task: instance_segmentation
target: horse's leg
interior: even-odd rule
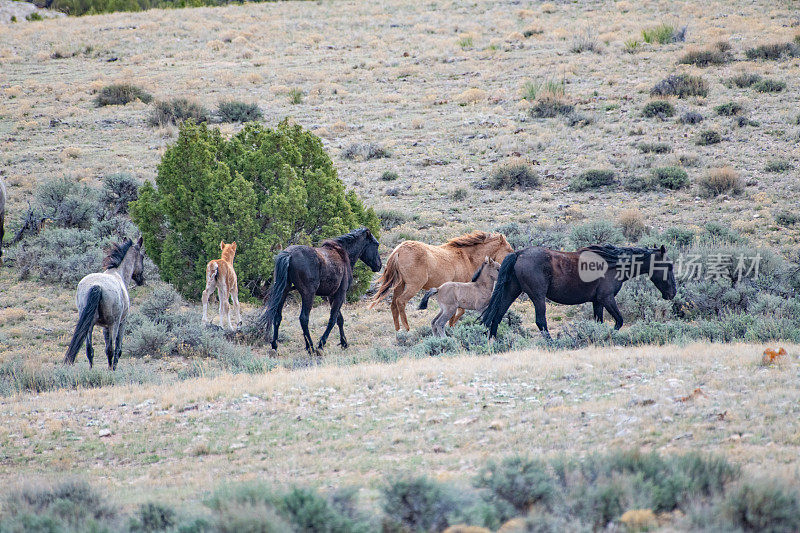
[[[86,354],[90,365],[91,369],[93,365],[93,360],[94,352],[92,344],[92,335],[94,327],[93,325],[89,330],[86,339]]]
[[[277,343],[279,326],[281,322],[282,318],[282,310],[286,300],[288,296],[289,291],[288,286],[281,299],[280,304],[275,315],[273,323],[273,334],[271,343],[271,347],[275,350],[277,350]]]
[[[464,309],[459,307],[456,311],[454,315],[450,318],[449,323],[450,327],[454,327],[454,326],[463,315],[465,311]]]
[[[544,295],[539,297],[531,297],[535,310],[536,324],[545,340],[550,340],[551,338],[548,330],[546,318],[546,307]]]
[[[105,352],[107,357],[109,368],[112,368],[113,362],[113,341],[110,328],[104,326],[103,330],[105,343]]]
[[[112,370],[116,370],[119,358],[121,354],[121,347],[122,339],[124,331],[125,321],[121,320],[115,327],[115,331],[112,332],[114,339],[114,356],[113,361]]]
[[[597,301],[592,302],[593,308],[594,320],[600,323],[603,323],[603,303]]]
[[[441,310],[436,323],[435,332],[439,337],[445,337],[445,326],[454,314],[456,309],[450,307],[442,306],[440,301],[440,306]]]
[[[219,295],[221,300],[224,299],[224,310],[223,310],[225,318],[227,321],[229,330],[233,331],[234,329],[232,324],[230,314],[231,316],[230,294],[226,282],[220,285],[221,291]]]
[[[321,352],[325,345],[328,337],[335,324],[337,323],[346,295],[346,290],[340,290],[340,291],[330,299],[331,309],[329,320],[325,330],[319,341],[318,346],[319,351]]]
[[[309,354],[315,355],[313,339],[310,334],[308,325],[310,313],[313,304],[314,292],[306,291],[301,293],[301,299],[302,301],[299,319],[305,343],[305,347]]]
[[[240,303],[238,299],[238,286],[239,285],[235,284],[231,287],[230,294],[236,313],[237,323],[237,329],[241,326],[242,322]]]
[[[397,285],[394,290],[392,300],[390,306],[396,331],[399,331],[401,326],[399,316],[398,298],[402,294],[403,290],[403,286]]]
[[[606,310],[611,314],[615,321],[614,329],[617,330],[621,329],[623,322],[623,318],[619,309],[613,296],[610,296],[603,301],[603,304]]]
[[[406,305],[419,291],[423,287],[420,285],[409,285],[407,281],[402,292],[396,299],[397,307],[398,313],[403,326],[408,332],[410,330],[405,309],[406,309]]]
[[[202,294],[202,298],[203,312],[202,320],[203,324],[208,323],[207,309],[208,309],[209,298],[214,295],[213,294],[216,287],[216,282],[213,280],[208,281],[205,289]]]
[[[443,309],[440,304],[439,310],[437,314],[431,322],[431,325],[433,333],[438,336],[437,330],[438,326],[437,325],[440,318],[443,314]]]
[[[346,339],[343,327],[343,316],[340,311],[339,315],[337,319],[337,324],[339,329],[340,337],[340,346],[345,350],[349,345]]]

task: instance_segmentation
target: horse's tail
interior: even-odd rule
[[[371,309],[381,301],[394,286],[402,281],[402,277],[399,271],[397,258],[398,254],[398,249],[395,249],[388,258],[384,270],[379,279],[380,286],[377,293],[373,297],[369,307]]]
[[[217,279],[219,271],[219,266],[217,261],[210,261],[207,266],[207,282],[212,281]]]
[[[100,286],[96,285],[89,290],[87,301],[85,305],[81,311],[69,346],[64,359],[64,364],[74,364],[77,353],[90,331],[94,325],[94,318],[102,298],[102,290]]]
[[[427,309],[428,301],[431,296],[438,293],[439,289],[437,288],[432,288],[426,292],[419,304],[418,310]]]
[[[290,265],[290,254],[282,250],[277,256],[275,261],[274,278],[272,286],[268,297],[268,301],[264,312],[257,322],[260,327],[264,328],[267,341],[270,341],[271,327],[283,304],[283,298],[288,282],[288,273]]]
[[[507,255],[503,261],[488,305],[482,313],[480,317],[481,322],[490,329],[490,337],[496,336],[497,327],[510,306],[519,293],[519,285],[515,271],[515,267],[518,256],[518,251]]]

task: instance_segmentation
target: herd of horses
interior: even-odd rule
[[[545,316],[545,300],[568,305],[592,302],[596,321],[602,322],[604,309],[610,313],[618,330],[624,322],[614,299],[625,281],[639,275],[648,275],[664,299],[673,299],[677,291],[672,265],[664,248],[640,248],[593,245],[572,253],[533,246],[515,252],[502,234],[474,231],[435,246],[416,241],[404,241],[390,253],[369,307],[373,307],[392,293],[390,305],[396,331],[410,328],[404,307],[421,290],[427,290],[419,308],[426,308],[429,298],[436,295],[441,309],[431,324],[436,335],[445,336],[445,324],[454,325],[466,308],[478,311],[491,339],[496,336],[499,323],[513,302],[524,292],[534,304],[537,327],[545,338],[550,339]],[[378,241],[367,228],[362,228],[323,242],[317,247],[298,245],[290,246],[276,255],[272,286],[263,312],[256,322],[273,348],[277,350],[278,333],[284,305],[290,292],[297,289],[301,299],[300,322],[306,349],[311,355],[321,355],[333,326],[338,325],[341,347],[347,348],[342,307],[352,283],[355,264],[360,260],[376,273],[382,268]],[[114,246],[104,261],[102,273],[89,274],[80,281],[76,296],[79,318],[64,361],[71,364],[85,339],[88,362],[93,365],[91,334],[95,325],[103,326],[109,368],[116,369],[125,322],[130,306],[128,287],[133,283],[143,284],[143,245],[141,237],[135,244],[129,238]],[[206,273],[206,288],[203,292],[203,321],[207,322],[208,299],[217,289],[220,302],[220,327],[225,319],[232,330],[230,299],[237,314],[237,324],[241,323],[236,276],[233,266],[237,243],[221,243],[222,258],[208,262]],[[316,346],[307,326],[315,296],[321,296],[330,303],[330,316],[325,330]],[[586,274],[584,267],[587,257],[602,267]]]

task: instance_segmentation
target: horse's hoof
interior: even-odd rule
[[[346,342],[341,342],[340,345],[342,349],[347,349],[349,346],[350,345]]]

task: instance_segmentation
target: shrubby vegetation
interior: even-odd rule
[[[675,113],[675,108],[670,102],[663,100],[653,100],[655,101],[648,102],[643,109],[642,115],[649,118],[656,117],[663,119],[668,117],[672,117]]]
[[[257,103],[248,103],[237,101],[223,101],[218,104],[217,115],[221,122],[238,122],[242,123],[247,122],[258,121],[263,118],[263,114]]]
[[[662,80],[653,87],[649,93],[653,96],[668,96],[672,95],[680,98],[684,98],[688,96],[700,96],[705,97],[708,93],[708,84],[702,77],[685,74],[672,75]]]
[[[176,8],[227,5],[239,0],[35,0],[34,4],[38,7],[56,10],[73,16],[90,15],[104,13],[142,11],[155,8]],[[256,0],[260,1],[273,1],[271,0]]]
[[[720,65],[730,62],[733,58],[731,51],[731,46],[729,42],[725,41],[719,41],[713,45],[710,49],[698,50],[691,50],[685,53],[679,61],[679,63],[686,64],[692,64],[702,68],[710,65]]]
[[[186,298],[198,298],[204,286],[206,261],[219,257],[219,240],[242,242],[237,252],[236,265],[242,297],[265,295],[275,253],[291,244],[312,244],[365,225],[379,235],[380,221],[371,209],[366,209],[354,192],[346,192],[333,164],[318,138],[298,125],[283,121],[274,130],[252,122],[230,139],[224,139],[219,130],[187,122],[181,127],[177,142],[166,151],[158,168],[156,187],[147,182],[140,190],[139,199],[131,204],[131,215],[144,236],[147,254],[159,268],[162,279],[169,282]],[[360,262],[354,272],[356,295],[366,290],[373,273]]]
[[[607,169],[591,169],[583,172],[571,181],[569,185],[569,189],[578,192],[593,189],[613,184],[615,175],[614,171]]]
[[[488,180],[488,186],[492,189],[498,190],[500,189],[511,190],[515,188],[525,189],[529,189],[538,187],[540,183],[540,178],[530,163],[522,159],[516,158],[500,164],[494,168]]]
[[[588,532],[611,528],[626,528],[623,513],[635,509],[652,514],[671,513],[670,525],[679,530],[752,531],[794,531],[800,528],[800,492],[797,485],[750,477],[721,457],[694,452],[676,456],[632,450],[592,454],[583,458],[562,456],[546,460],[517,455],[485,463],[470,482],[439,481],[423,475],[392,475],[381,484],[376,502],[367,501],[357,487],[330,489],[324,492],[304,487],[276,487],[257,481],[220,486],[199,505],[176,508],[162,502],[148,502],[129,512],[124,511],[83,481],[66,481],[47,486],[25,486],[8,490],[3,496],[0,531],[42,530],[53,531],[170,531],[218,533],[233,531],[360,533],[383,531],[439,532],[457,524],[495,530],[514,517],[525,531],[565,531]]]
[[[131,84],[114,84],[103,87],[95,98],[95,105],[99,107],[111,105],[125,105],[135,100],[138,100],[146,104],[152,102],[152,95],[139,87]]]
[[[128,201],[136,198],[138,183],[131,175],[117,174],[105,177],[102,189],[98,190],[83,183],[64,178],[43,182],[34,192],[34,201],[18,232],[19,243],[9,251],[9,257],[15,262],[21,280],[33,275],[43,281],[72,285],[89,273],[100,269],[105,246],[135,234],[135,228],[125,216]]]
[[[159,101],[155,103],[149,118],[149,125],[154,126],[179,125],[186,120],[190,119],[197,123],[207,122],[211,122],[211,113],[204,107],[200,104],[186,98],[175,98],[168,101]]]

